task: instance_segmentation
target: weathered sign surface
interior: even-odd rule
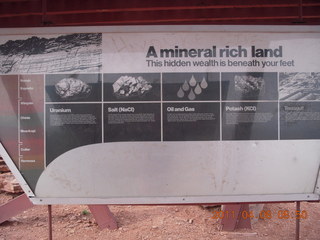
[[[160,27],[91,28],[33,29],[18,33],[4,29],[0,31],[0,128],[1,154],[34,203],[180,203],[309,200],[319,200],[318,180],[320,160],[320,27],[254,27],[239,26],[235,27],[190,26]]]

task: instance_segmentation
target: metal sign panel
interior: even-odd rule
[[[1,154],[34,203],[124,203],[137,204],[268,201],[319,200],[318,180],[320,160],[320,27],[216,26],[159,26],[155,27],[114,27],[19,29],[0,30],[0,126]]]

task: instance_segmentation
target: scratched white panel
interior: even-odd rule
[[[314,188],[320,162],[320,141],[281,141],[275,142],[267,141],[251,142],[184,142],[162,143],[119,143],[90,145],[72,150],[62,155],[49,165],[40,178],[36,188],[36,196],[41,198],[50,197],[74,197],[85,198],[90,197],[109,198],[113,197],[188,196],[257,194],[313,193]]]

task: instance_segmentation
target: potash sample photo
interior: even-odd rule
[[[320,72],[280,72],[279,75],[279,94],[280,100],[289,101],[299,101],[320,100]]]
[[[120,74],[104,74],[104,101],[160,101],[160,73],[122,73]]]
[[[63,35],[53,37],[34,36],[29,37],[23,36],[15,39],[9,40],[0,45],[0,73],[51,73],[74,72],[100,72],[102,65],[102,50],[101,46],[102,38],[102,33],[77,33],[73,34]]]
[[[222,91],[222,100],[277,100],[278,98],[277,73],[273,72],[266,73],[264,72],[238,72],[234,73],[221,73]]]
[[[101,74],[47,74],[45,78],[46,102],[84,102],[101,101],[102,91],[102,87]]]
[[[213,100],[217,101],[220,100],[220,86],[219,73],[164,73],[162,81],[163,83],[163,100],[168,101],[196,101]]]

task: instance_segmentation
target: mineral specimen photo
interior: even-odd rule
[[[80,79],[72,78],[65,78],[61,80],[56,84],[55,85],[56,93],[62,98],[60,99],[72,100],[76,100],[83,99],[87,98],[90,94],[92,89],[92,87],[81,80]]]
[[[242,95],[251,96],[258,96],[259,94],[263,94],[265,89],[265,80],[261,77],[254,77],[250,75],[235,75],[234,79],[235,87],[235,91]]]
[[[221,74],[222,100],[278,100],[278,77],[276,72],[226,72]]]
[[[160,101],[160,73],[122,73],[120,74],[104,74],[104,101]]]
[[[76,102],[80,101],[82,102],[101,101],[102,87],[101,74],[48,74],[45,81],[46,97],[46,102]]]
[[[305,101],[320,100],[320,72],[280,72],[279,75],[279,96],[280,100],[289,101],[293,100],[298,101]]]
[[[152,89],[152,85],[146,80],[141,76],[138,76],[137,78],[125,75],[126,76],[122,76],[112,85],[113,87],[113,92],[116,97],[121,99],[122,98],[129,98],[134,97],[136,96],[141,97],[146,94]]]

